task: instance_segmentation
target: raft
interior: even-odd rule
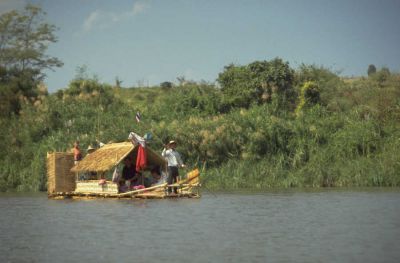
[[[165,183],[141,189],[134,189],[124,192],[119,192],[118,183],[106,179],[119,164],[129,155],[136,158],[139,145],[135,145],[129,142],[107,144],[100,148],[89,154],[75,166],[72,153],[62,152],[55,152],[47,153],[47,181],[48,197],[52,199],[101,199],[105,198],[122,199],[158,199],[181,198],[199,198],[200,194],[199,190],[201,186],[199,179],[200,173],[197,168],[189,172],[180,180],[176,183],[171,185]],[[157,166],[166,171],[167,164],[164,158],[146,146],[145,148],[147,159],[148,172],[152,166]],[[177,187],[177,193],[168,193],[169,187]],[[82,174],[91,174],[90,180],[82,179]]]

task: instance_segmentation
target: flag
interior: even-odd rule
[[[139,111],[137,112],[135,117],[137,122],[139,123],[141,118],[141,115]]]

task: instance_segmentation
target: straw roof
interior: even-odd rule
[[[117,165],[127,156],[132,152],[135,159],[136,158],[138,146],[134,146],[131,142],[124,142],[118,143],[107,144],[100,148],[89,154],[75,166],[70,171],[77,172],[89,171],[98,172],[105,172],[110,170]],[[166,160],[148,147],[146,147],[147,159],[149,165],[159,165],[163,167],[166,165]]]

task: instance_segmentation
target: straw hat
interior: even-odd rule
[[[91,146],[93,145],[89,145],[88,149],[87,147],[87,152],[94,152],[92,151],[97,150]]]
[[[174,140],[171,140],[171,142],[170,140],[168,144],[170,145],[173,144],[177,144]]]

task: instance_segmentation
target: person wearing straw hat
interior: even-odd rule
[[[89,145],[87,149],[87,155],[88,155],[95,151],[96,149],[91,145]]]
[[[162,152],[162,155],[166,160],[168,164],[168,176],[167,181],[169,185],[177,182],[179,174],[179,167],[185,167],[185,166],[181,158],[181,155],[176,150],[177,143],[173,140],[171,140],[165,147]],[[170,188],[172,187],[168,187],[168,193],[171,194],[173,190],[176,195],[177,193],[177,187],[173,187],[173,189]]]

